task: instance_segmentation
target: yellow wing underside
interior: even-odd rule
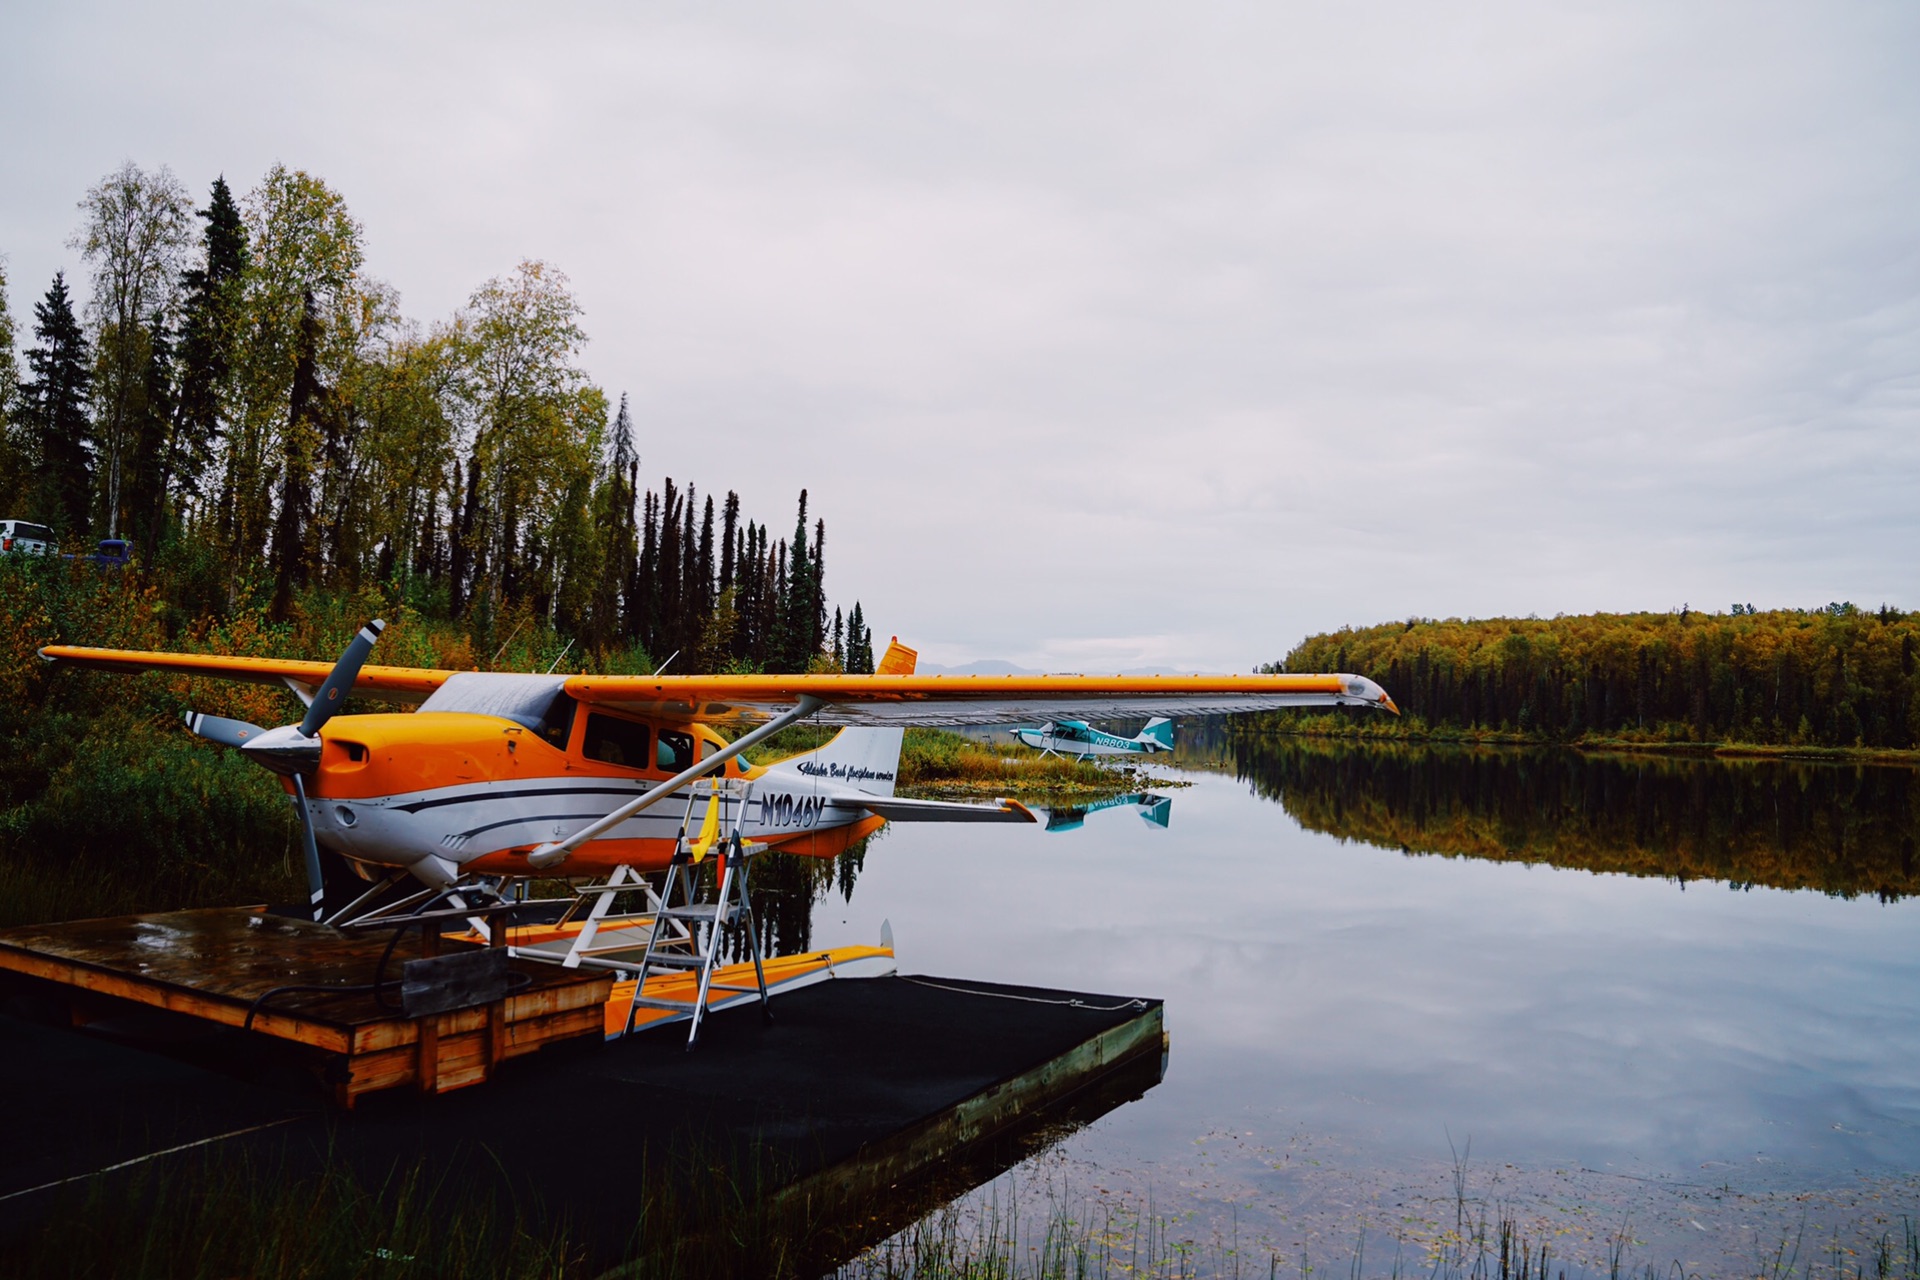
[[[824,704],[812,719],[825,724],[899,727],[987,725],[1047,717],[1115,718],[1148,715],[1184,716],[1261,711],[1293,706],[1360,705],[1398,711],[1377,685],[1350,675],[1184,675],[1162,676],[1010,675],[821,675],[568,676],[565,690],[581,702],[652,718],[720,724],[757,724],[791,709],[806,695]],[[51,646],[40,651],[44,659],[90,669],[129,672],[156,670],[213,678],[316,686],[333,667],[325,662]],[[408,703],[422,701],[456,672],[445,670],[367,665],[355,683],[355,692]]]

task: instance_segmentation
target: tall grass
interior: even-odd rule
[[[1134,781],[1130,771],[1038,752],[1020,743],[983,742],[935,729],[916,728],[906,731],[899,781],[902,786],[925,788],[956,788],[982,790],[1014,786],[1039,790],[1070,792],[1116,792],[1128,789]]]
[[[1560,1280],[1603,1276],[1611,1280],[1920,1280],[1920,1222],[1905,1216],[1873,1237],[1843,1239],[1839,1230],[1811,1239],[1804,1227],[1766,1243],[1756,1238],[1748,1261],[1701,1270],[1676,1259],[1657,1261],[1632,1256],[1637,1245],[1625,1220],[1603,1240],[1604,1257],[1584,1259],[1557,1254],[1561,1235],[1548,1223],[1529,1228],[1502,1205],[1469,1193],[1465,1158],[1454,1161],[1452,1223],[1424,1238],[1374,1235],[1357,1228],[1350,1249],[1330,1255],[1284,1252],[1260,1241],[1243,1239],[1237,1215],[1224,1233],[1199,1238],[1183,1215],[1162,1213],[1115,1198],[1079,1199],[1055,1186],[1024,1197],[1012,1176],[978,1195],[956,1199],[832,1271],[834,1280],[1170,1280],[1331,1275],[1439,1280]],[[1023,1203],[1040,1211],[1023,1215]]]
[[[64,1189],[43,1221],[0,1241],[0,1275],[50,1278],[143,1277],[215,1280],[228,1277],[366,1278],[447,1276],[519,1278],[584,1276],[593,1274],[563,1219],[550,1218],[538,1204],[503,1204],[466,1173],[463,1160],[421,1161],[376,1184],[363,1180],[345,1163],[330,1163],[315,1172],[296,1172],[279,1157],[209,1152],[142,1169],[127,1176],[105,1176]]]

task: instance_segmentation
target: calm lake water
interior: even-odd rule
[[[1029,1224],[1060,1204],[1079,1217],[1151,1213],[1214,1265],[1347,1267],[1364,1240],[1365,1271],[1415,1270],[1464,1213],[1510,1217],[1570,1268],[1606,1274],[1609,1242],[1622,1241],[1628,1262],[1714,1275],[1749,1273],[1798,1238],[1801,1263],[1902,1233],[1902,1215],[1920,1214],[1920,934],[1913,839],[1920,826],[1920,774],[1904,768],[1578,756],[1571,753],[1329,750],[1282,739],[1239,751],[1200,739],[1157,812],[1124,804],[1046,828],[892,827],[812,910],[812,946],[872,941],[890,919],[903,971],[1164,998],[1171,1048],[1164,1082],[964,1201],[961,1210],[1016,1203]]]

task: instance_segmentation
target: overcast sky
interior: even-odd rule
[[[67,241],[82,192],[122,161],[168,166],[199,195],[219,172],[244,193],[276,159],[324,177],[365,224],[370,267],[423,322],[448,316],[482,280],[535,256],[568,272],[587,312],[589,372],[613,395],[631,394],[645,475],[740,491],[749,511],[785,530],[803,485],[828,523],[828,592],[946,664],[991,657],[1052,669],[1247,669],[1316,630],[1404,617],[1920,601],[1920,4],[1731,4],[1435,5],[849,4],[550,5],[24,5],[0,7],[0,241],[23,319],[57,267],[84,274]]]

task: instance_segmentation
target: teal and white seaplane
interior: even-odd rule
[[[1173,722],[1166,718],[1154,718],[1134,737],[1125,737],[1098,729],[1081,720],[1050,721],[1036,728],[1019,727],[1012,731],[1021,742],[1046,754],[1070,755],[1082,760],[1089,756],[1149,755],[1173,750]]]

